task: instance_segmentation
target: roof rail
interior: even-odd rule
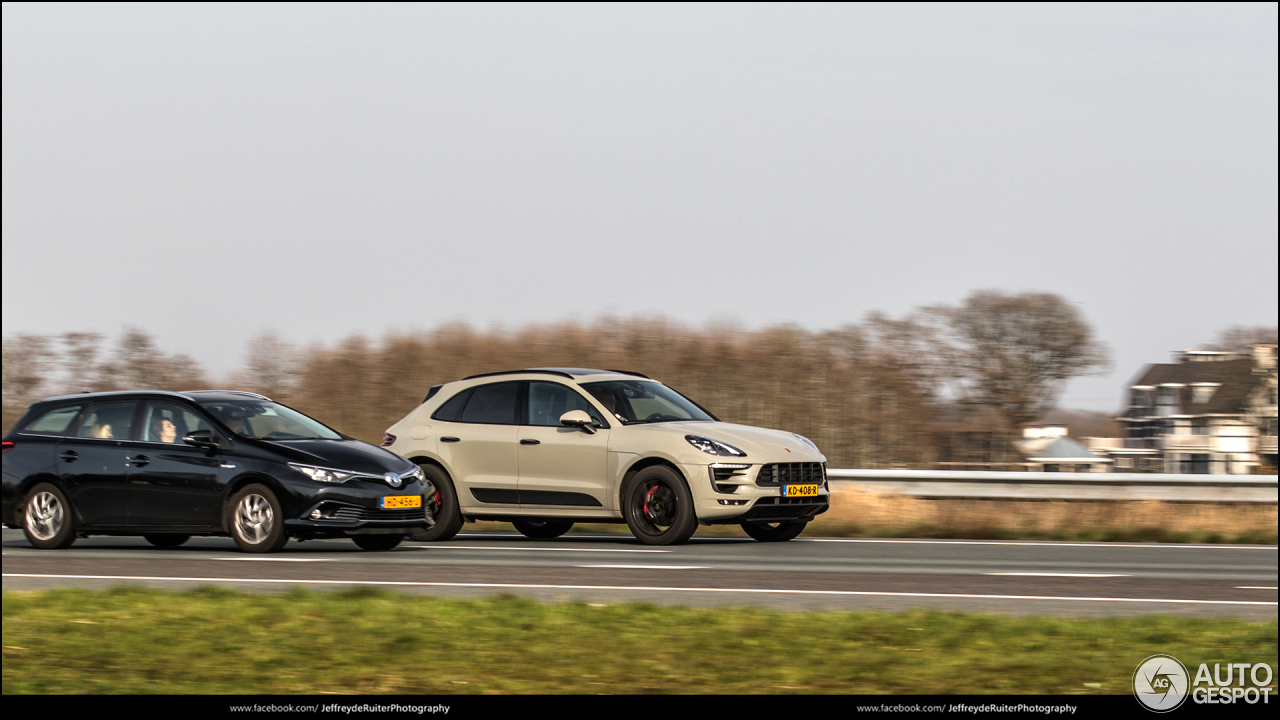
[[[623,370],[609,369],[608,372],[629,375],[636,376],[647,379],[653,379],[648,376],[639,372]]]
[[[463,378],[463,380],[467,380],[485,377],[514,374],[549,374],[574,379],[574,376],[566,372],[554,370],[525,369],[521,370],[512,370],[492,372],[473,375]]]
[[[269,398],[260,394],[251,392],[234,390],[225,390],[211,389],[213,390],[193,391],[186,391],[189,392],[218,392],[230,394],[244,395],[268,401],[273,401]]]

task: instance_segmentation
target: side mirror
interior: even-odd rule
[[[212,431],[205,429],[203,430],[197,430],[187,434],[183,439],[184,443],[192,446],[210,449],[215,449],[219,448],[219,443]]]
[[[594,421],[588,413],[582,410],[572,410],[563,414],[560,418],[560,422],[562,426],[571,427],[576,427],[589,434],[593,434],[597,431],[593,425]]]

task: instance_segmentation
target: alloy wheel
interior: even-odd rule
[[[269,501],[263,496],[256,494],[250,494],[242,498],[237,508],[235,521],[237,531],[243,539],[252,544],[257,544],[265,541],[272,531],[274,524],[274,514]]]
[[[53,493],[47,491],[38,493],[32,497],[28,504],[27,511],[27,527],[31,534],[40,540],[49,541],[61,531],[65,518],[65,512],[61,502]]]

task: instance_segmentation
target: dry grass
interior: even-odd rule
[[[1277,504],[1141,501],[1106,501],[927,499],[903,495],[874,493],[857,487],[833,491],[831,509],[810,524],[805,536],[860,537],[898,537],[994,539],[1022,539],[1277,544]],[[624,524],[578,524],[572,532],[589,533],[628,533]],[[746,537],[744,532],[734,524],[698,528],[698,535]],[[466,525],[466,531],[515,531],[508,523],[482,522]]]
[[[1276,504],[1142,501],[1104,501],[933,499],[870,492],[860,488],[834,491],[831,509],[812,523],[807,534],[903,536],[913,534],[930,537],[1058,537],[1069,538],[1181,540],[1276,543],[1277,513]]]

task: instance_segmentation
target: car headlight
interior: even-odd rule
[[[707,438],[698,436],[687,435],[685,439],[696,448],[708,454],[720,456],[745,457],[746,453],[741,450],[722,442]]]
[[[293,463],[289,463],[290,467],[306,475],[316,481],[330,483],[343,483],[355,473],[325,468],[304,465]]]
[[[810,446],[814,449],[820,451],[814,442],[805,437],[798,434],[793,433],[794,436],[804,442]]]

